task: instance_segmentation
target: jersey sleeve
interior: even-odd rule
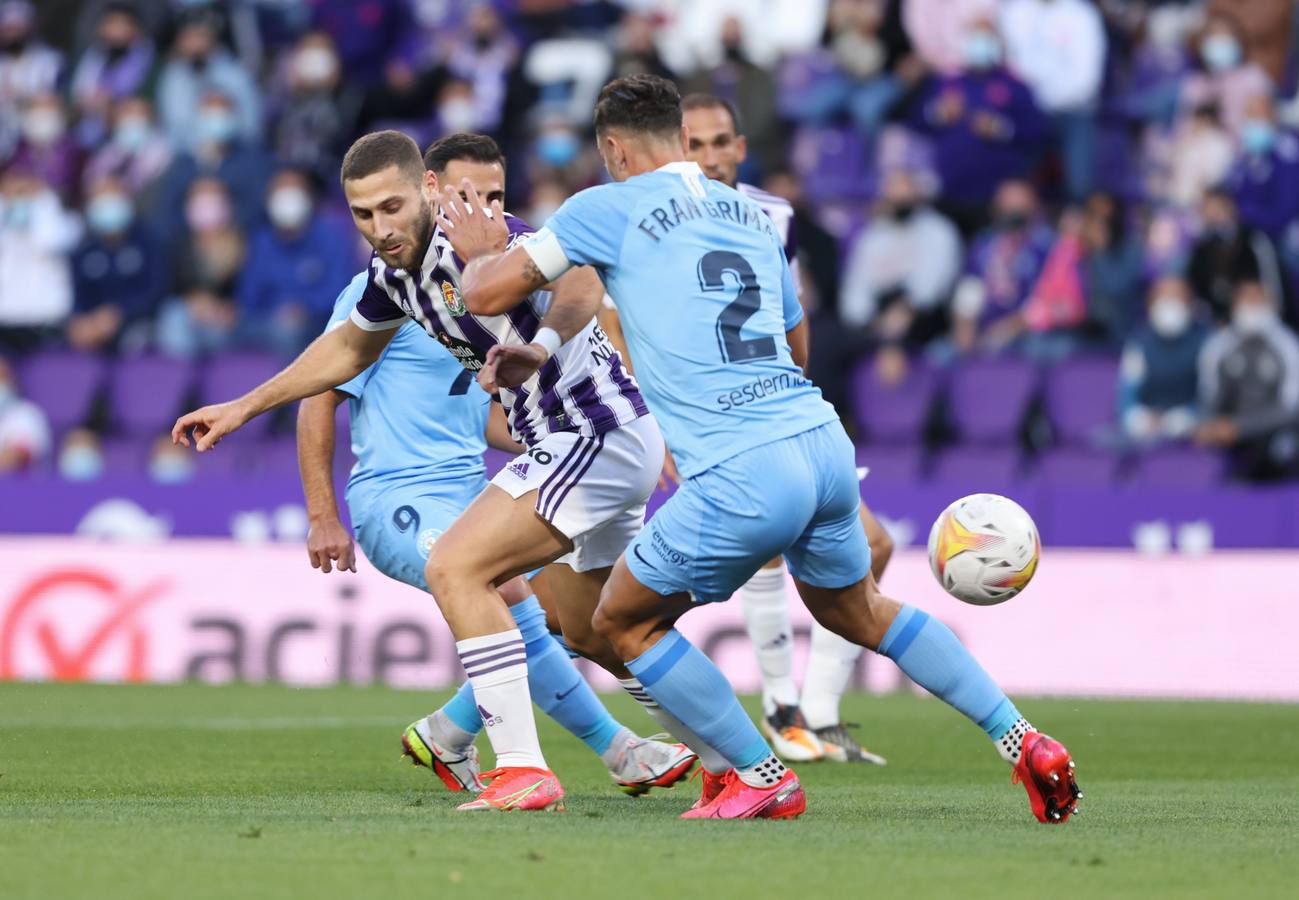
[[[376,283],[373,268],[366,273],[366,280],[363,291],[350,313],[351,321],[365,331],[378,331],[394,329],[403,324],[407,314],[395,303],[384,289]]]
[[[799,299],[799,291],[792,272],[790,264],[782,255],[781,259],[782,301],[786,332],[796,327],[802,320],[805,312]]]
[[[598,268],[608,268],[616,264],[620,256],[627,214],[615,201],[614,190],[617,185],[602,185],[582,191],[568,199],[547,221],[544,227],[524,245],[544,275],[551,281],[572,266],[588,265]]]
[[[325,329],[326,333],[338,327],[351,318],[355,309],[362,298],[370,279],[367,271],[358,274],[336,298],[331,316]],[[375,363],[368,367],[349,381],[340,385],[335,389],[359,399],[378,363]]]

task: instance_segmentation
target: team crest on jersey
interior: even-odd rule
[[[445,305],[450,313],[454,317],[460,317],[466,314],[467,310],[461,295],[457,288],[452,283],[444,281],[441,285],[441,289]]]
[[[420,553],[421,557],[427,560],[431,552],[432,547],[442,532],[436,529],[431,528],[423,530],[419,533],[416,540],[418,552]]]

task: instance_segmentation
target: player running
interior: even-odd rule
[[[1062,822],[1074,811],[1078,793],[1068,752],[1061,744],[1035,730],[947,627],[915,607],[882,596],[870,575],[870,550],[858,517],[860,501],[852,447],[832,408],[801,372],[806,353],[806,324],[780,243],[769,218],[737,191],[705,177],[697,165],[686,161],[680,97],[674,85],[656,76],[629,76],[604,86],[594,114],[599,149],[614,183],[585,190],[569,199],[533,238],[503,253],[500,220],[466,213],[480,202],[471,190],[467,205],[448,194],[442,210],[458,253],[469,261],[462,283],[466,304],[475,309],[510,303],[577,265],[595,265],[619,309],[649,404],[658,412],[684,481],[618,561],[604,591],[594,622],[652,697],[723,754],[733,768],[719,778],[705,778],[704,795],[685,818],[782,818],[802,814],[807,802],[797,777],[780,762],[740,706],[729,683],[713,663],[671,626],[696,603],[725,601],[771,557],[783,554],[810,613],[831,631],[891,658],[904,673],[977,723],[1026,787],[1034,814],[1042,822]],[[536,370],[588,320],[601,298],[557,295],[532,345],[493,349],[482,377],[487,384],[508,385]]]
[[[668,730],[717,765],[720,757],[645,693],[606,642],[592,631],[591,617],[610,567],[642,525],[645,505],[662,464],[662,440],[637,388],[590,315],[569,347],[522,384],[500,394],[512,435],[529,450],[505,468],[433,545],[425,569],[425,579],[451,629],[496,756],[496,769],[483,775],[492,784],[460,810],[561,808],[564,790],[542,757],[532,714],[524,640],[495,587],[559,559],[543,576],[569,646],[618,675],[623,686]],[[172,439],[188,444],[191,429],[198,449],[204,452],[253,417],[278,406],[346,383],[374,363],[408,317],[443,344],[466,369],[478,371],[490,348],[505,343],[524,345],[534,337],[547,298],[536,291],[490,309],[468,313],[459,293],[460,260],[433,222],[433,203],[439,183],[408,136],[390,130],[361,137],[346,154],[340,175],[355,225],[375,249],[365,289],[347,321],[315,341],[283,372],[237,400],[204,408],[179,418]],[[599,301],[604,290],[591,269],[577,269],[554,282],[556,298],[570,291]],[[501,249],[531,231],[526,224],[500,211]],[[398,390],[420,394],[427,388],[417,381]]]
[[[813,622],[802,694],[792,678],[794,647],[784,559],[777,557],[759,570],[742,588],[741,595],[747,631],[753,644],[762,679],[763,716],[761,726],[778,756],[789,762],[823,759],[884,764],[886,759],[862,747],[840,718],[840,704],[863,649]],[[688,136],[687,159],[698,163],[706,176],[735,188],[768,215],[783,246],[797,292],[802,296],[793,210],[787,200],[738,181],[738,168],[747,156],[747,140],[739,131],[733,105],[718,96],[698,93],[685,96],[682,105]],[[893,551],[892,539],[863,502],[861,516],[871,550],[872,574],[879,582]],[[624,351],[616,309],[606,296],[600,320],[620,351]]]
[[[410,321],[399,328],[378,362],[337,389],[303,400],[298,413],[299,462],[311,526],[308,543],[312,565],[327,573],[333,568],[356,570],[352,538],[340,520],[332,480],[336,406],[348,401],[356,461],[348,480],[346,500],[357,539],[371,564],[390,577],[427,592],[423,569],[432,544],[485,487],[484,442],[498,449],[523,452],[510,436],[501,409],[474,381],[473,376]],[[686,747],[641,738],[612,718],[547,629],[546,615],[522,576],[500,587],[524,641],[533,702],[601,757],[616,785],[636,796],[685,773],[695,757]],[[405,753],[418,765],[428,766],[450,790],[483,791],[474,739],[484,725],[469,681],[445,706],[407,727],[402,738]],[[482,135],[458,134],[441,139],[426,153],[426,164],[444,180],[470,179],[482,196],[503,197],[504,172],[494,140]],[[369,275],[361,272],[338,297],[328,329],[343,324],[362,295]],[[420,394],[403,389],[409,384],[421,384]]]

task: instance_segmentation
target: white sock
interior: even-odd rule
[[[636,678],[618,679],[623,689],[644,708],[649,715],[666,731],[679,741],[687,745],[698,757],[702,766],[710,773],[719,775],[729,770],[731,766],[720,754],[668,711],[662,708],[647,692]]]
[[[778,783],[787,770],[783,763],[774,755],[770,755],[754,766],[743,770],[737,770],[737,774],[744,783],[752,787],[759,788],[770,787]]]
[[[432,738],[438,744],[451,750],[461,751],[467,749],[469,745],[473,743],[476,735],[465,731],[448,717],[443,711],[439,709],[422,720],[416,727],[424,736]]]
[[[814,730],[840,724],[840,701],[847,688],[863,648],[830,631],[819,624],[813,624],[808,663],[799,705],[808,727]]]
[[[539,744],[528,685],[526,655],[521,632],[517,628],[504,632],[458,641],[456,645],[458,654],[472,684],[479,711],[496,756],[495,767],[529,767],[547,769]]]
[[[1002,737],[993,741],[999,753],[1004,760],[1012,766],[1016,766],[1020,759],[1024,736],[1029,732],[1037,730],[1021,716]]]
[[[795,706],[799,703],[798,690],[792,678],[793,656],[793,638],[786,585],[786,571],[783,563],[779,568],[759,570],[742,588],[742,606],[748,633],[753,645],[762,677],[764,714],[769,716],[776,712],[776,705]]]

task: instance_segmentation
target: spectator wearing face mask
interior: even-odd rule
[[[984,221],[986,207],[999,183],[1025,176],[1039,156],[1047,124],[1028,87],[1002,66],[1002,47],[994,22],[979,18],[966,33],[963,46],[965,65],[961,72],[932,79],[911,108],[910,125],[932,141],[935,165],[941,182],[942,209],[968,235]]]
[[[669,79],[675,76],[660,55],[656,42],[655,22],[649,13],[628,9],[621,18],[617,34],[617,45],[614,55],[613,69],[609,78],[614,78],[640,74],[650,74]]]
[[[91,147],[101,144],[106,137],[113,105],[124,98],[140,94],[144,91],[154,68],[155,50],[152,39],[143,29],[138,10],[132,3],[115,0],[104,6],[99,16],[95,37],[83,52],[72,73],[69,93],[78,113],[77,136],[82,146]]]
[[[182,484],[192,480],[197,470],[194,454],[185,452],[185,448],[174,443],[168,434],[157,437],[152,445],[148,462],[148,472],[150,479],[156,483],[169,485]]]
[[[237,319],[237,311],[234,299],[237,280],[245,259],[245,239],[238,226],[229,192],[223,182],[214,178],[200,178],[192,184],[184,202],[185,235],[173,250],[176,266],[172,298],[164,305],[158,320],[158,345],[166,354],[188,358],[220,350],[229,344]]]
[[[224,93],[213,91],[204,95],[193,124],[195,134],[191,148],[176,157],[161,186],[159,214],[171,216],[173,226],[179,230],[185,195],[192,183],[199,177],[215,177],[225,184],[234,200],[236,218],[244,232],[251,231],[261,220],[261,205],[271,164],[265,154],[255,145],[240,139],[233,103]]]
[[[24,168],[37,173],[60,197],[65,203],[75,205],[79,199],[81,174],[84,163],[83,155],[68,130],[64,105],[58,94],[49,93],[34,96],[22,112],[20,123],[21,139],[8,166]]]
[[[28,0],[0,0],[0,165],[8,158],[20,138],[18,126],[21,110],[31,98],[55,91],[58,87],[63,63],[61,54],[44,44],[36,34],[35,6]]]
[[[974,23],[994,20],[998,11],[999,0],[906,0],[902,6],[903,23],[907,34],[917,54],[929,68],[943,75],[956,75],[966,67],[965,38]]]
[[[154,123],[152,104],[145,97],[127,97],[114,104],[108,140],[88,159],[82,180],[89,184],[111,175],[125,184],[143,213],[154,212],[161,179],[172,164],[174,154],[170,143]]]
[[[165,256],[154,236],[138,218],[128,186],[109,175],[92,184],[84,212],[88,235],[72,256],[76,308],[67,328],[68,343],[83,351],[119,350],[140,351],[150,342],[152,325],[168,281]]]
[[[1289,286],[1276,245],[1265,233],[1241,223],[1233,195],[1225,189],[1215,189],[1207,194],[1201,206],[1201,233],[1191,247],[1187,272],[1188,280],[1197,299],[1206,305],[1215,321],[1223,323],[1229,319],[1237,284],[1243,281],[1261,281],[1270,296],[1278,298],[1283,311],[1289,309]]]
[[[1280,128],[1276,120],[1273,103],[1270,97],[1259,94],[1248,102],[1240,136],[1242,154],[1229,179],[1242,224],[1262,231],[1283,246],[1288,231],[1299,218],[1299,135]]]
[[[339,286],[347,281],[359,262],[343,226],[333,219],[315,215],[315,198],[311,182],[297,170],[283,169],[272,178],[266,200],[267,223],[254,234],[238,287],[240,343],[262,347],[290,359],[321,331],[331,312]]]
[[[1181,440],[1189,438],[1199,418],[1197,384],[1199,356],[1208,337],[1208,329],[1196,319],[1189,285],[1181,277],[1170,275],[1159,279],[1151,286],[1146,312],[1146,322],[1136,329],[1124,348],[1120,366],[1120,421],[1126,438],[1136,443],[1148,443],[1161,440]]]
[[[105,465],[101,439],[96,433],[86,428],[77,428],[68,432],[61,442],[57,460],[57,468],[61,479],[72,482],[86,482],[95,481],[103,475]]]
[[[44,412],[37,406],[21,397],[12,368],[4,358],[0,356],[0,476],[15,473],[31,468],[49,453],[51,442],[49,424]]]
[[[278,162],[310,173],[324,184],[336,178],[347,142],[353,134],[360,103],[358,93],[346,85],[337,53],[329,36],[320,32],[310,32],[299,40],[288,60],[284,78],[288,89],[279,100],[270,122],[270,141]]]
[[[975,351],[998,352],[1019,339],[1028,328],[1024,318],[1024,308],[1041,276],[1056,239],[1055,231],[1041,218],[1036,190],[1027,181],[1012,180],[999,185],[993,205],[993,223],[976,237],[969,251],[964,275],[958,284],[952,305],[953,327],[952,335],[957,351],[964,353]]]
[[[73,306],[72,280],[68,255],[80,238],[81,226],[76,215],[65,209],[59,197],[37,173],[21,167],[11,167],[0,179],[0,349],[28,350],[47,342],[59,333]]]
[[[1209,104],[1217,108],[1223,123],[1234,135],[1239,135],[1246,117],[1246,108],[1253,97],[1271,95],[1273,86],[1266,73],[1258,66],[1248,60],[1242,31],[1238,22],[1231,14],[1217,13],[1209,17],[1197,45],[1197,57],[1202,69],[1183,80],[1180,103],[1184,116],[1193,114],[1195,110]]]
[[[1236,288],[1229,327],[1219,332],[1205,344],[1199,360],[1199,384],[1204,420],[1195,431],[1195,440],[1202,445],[1234,449],[1238,475],[1253,480],[1265,480],[1299,473],[1299,337],[1280,321],[1275,303],[1259,281],[1242,281]]]
[[[176,146],[201,152],[203,147],[214,142],[256,142],[261,134],[262,116],[260,92],[253,78],[228,50],[219,45],[216,21],[200,11],[184,21],[176,35],[169,59],[163,67],[157,83],[156,102],[159,118],[166,132]],[[214,94],[225,96],[228,120],[216,121],[206,100]]]
[[[510,73],[516,66],[520,53],[518,43],[506,27],[499,13],[488,3],[476,7],[470,12],[467,23],[468,39],[454,42],[446,53],[445,66],[451,77],[470,84],[478,130],[493,133],[500,131],[506,102],[507,84]]]

